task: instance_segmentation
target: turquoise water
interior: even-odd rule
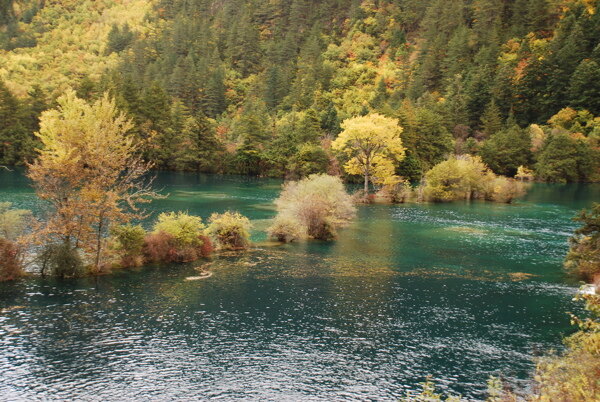
[[[533,358],[552,348],[560,348],[562,337],[571,331],[565,311],[578,309],[571,299],[578,283],[565,277],[561,269],[568,237],[576,224],[570,220],[577,211],[600,199],[600,185],[535,185],[527,196],[515,205],[473,204],[378,206],[360,207],[357,222],[343,230],[335,243],[312,242],[273,247],[260,231],[274,215],[272,200],[277,196],[281,182],[274,180],[167,173],[160,173],[156,184],[170,197],[153,203],[151,211],[185,210],[206,218],[213,212],[236,209],[253,219],[256,229],[253,237],[258,246],[249,253],[222,256],[211,261],[212,278],[188,282],[184,278],[195,275],[194,264],[150,267],[120,271],[109,277],[63,281],[32,279],[0,286],[0,399],[187,399],[396,400],[432,374],[440,389],[475,399],[483,398],[487,377],[498,374],[515,386],[526,387],[534,365]],[[20,173],[0,172],[0,198],[40,213],[40,205]]]

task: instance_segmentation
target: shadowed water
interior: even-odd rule
[[[337,243],[312,242],[274,247],[264,243],[265,237],[260,231],[275,214],[271,203],[279,191],[280,181],[184,174],[161,173],[156,184],[171,195],[151,205],[152,211],[185,210],[206,218],[213,212],[235,209],[255,220],[257,248],[248,253],[218,257],[211,262],[212,277],[189,282],[184,279],[197,274],[192,264],[124,270],[103,278],[62,281],[34,279],[0,285],[0,400],[81,399],[93,400],[179,399],[322,400],[396,400],[432,374],[441,389],[476,399],[483,399],[487,377],[499,374],[511,382],[524,387],[534,366],[533,357],[560,345],[562,336],[571,331],[565,311],[577,309],[571,299],[578,284],[562,275],[561,263],[567,248],[567,239],[576,224],[570,220],[576,211],[600,199],[599,185],[536,185],[518,205],[472,204],[377,206],[360,207],[358,221],[341,232]],[[0,177],[0,201],[7,200],[40,213],[40,205],[19,173],[1,172]]]

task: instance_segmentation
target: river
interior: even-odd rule
[[[57,280],[34,278],[12,283],[0,283],[0,400],[63,399],[109,400],[167,399],[326,400],[396,400],[431,375],[440,390],[473,399],[484,399],[488,376],[500,376],[517,387],[525,387],[532,374],[535,357],[561,345],[562,337],[572,331],[566,312],[578,309],[572,298],[578,284],[564,275],[561,264],[568,247],[567,239],[577,224],[571,220],[578,210],[600,199],[600,185],[534,185],[526,196],[513,205],[474,203],[361,206],[355,223],[341,231],[338,242],[310,242],[279,246],[268,244],[262,231],[275,213],[272,203],[281,188],[278,180],[160,172],[155,185],[170,196],[149,206],[151,211],[183,210],[207,218],[213,212],[235,209],[253,219],[255,248],[246,254],[221,256],[212,260],[210,279],[186,281],[199,263],[122,270],[98,279]],[[40,213],[40,204],[21,173],[0,171],[0,199]]]

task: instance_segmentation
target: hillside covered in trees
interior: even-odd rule
[[[96,100],[107,90],[116,98],[117,105],[134,120],[136,137],[143,142],[143,157],[162,169],[299,177],[321,172],[340,173],[344,157],[331,149],[345,119],[376,113],[399,120],[405,153],[395,173],[410,180],[419,180],[429,169],[453,155],[476,154],[497,174],[514,177],[519,167],[531,169],[539,180],[563,182],[600,180],[600,0],[323,0],[155,0],[47,0],[5,0],[0,3],[0,133],[0,164],[19,164],[32,158],[39,115],[71,86],[83,100]]]

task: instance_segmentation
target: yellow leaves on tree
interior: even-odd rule
[[[348,119],[341,124],[343,131],[332,144],[332,148],[346,155],[350,159],[344,166],[347,173],[364,176],[364,185],[365,197],[368,193],[370,180],[379,185],[387,185],[399,179],[395,174],[396,164],[404,158],[405,152],[400,135],[402,131],[397,119],[390,118],[377,114],[372,114],[365,116],[361,116]]]
[[[40,123],[40,130],[36,135],[42,144],[37,160],[29,166],[28,176],[32,179],[38,196],[51,204],[53,210],[41,233],[51,241],[57,240],[72,244],[94,254],[93,266],[99,266],[104,235],[112,223],[122,223],[140,215],[138,204],[149,201],[155,195],[142,179],[149,167],[136,155],[137,145],[127,133],[132,127],[132,123],[123,114],[118,112],[114,102],[106,95],[91,105],[76,97],[74,91],[69,91],[58,100],[58,108],[43,112]]]

